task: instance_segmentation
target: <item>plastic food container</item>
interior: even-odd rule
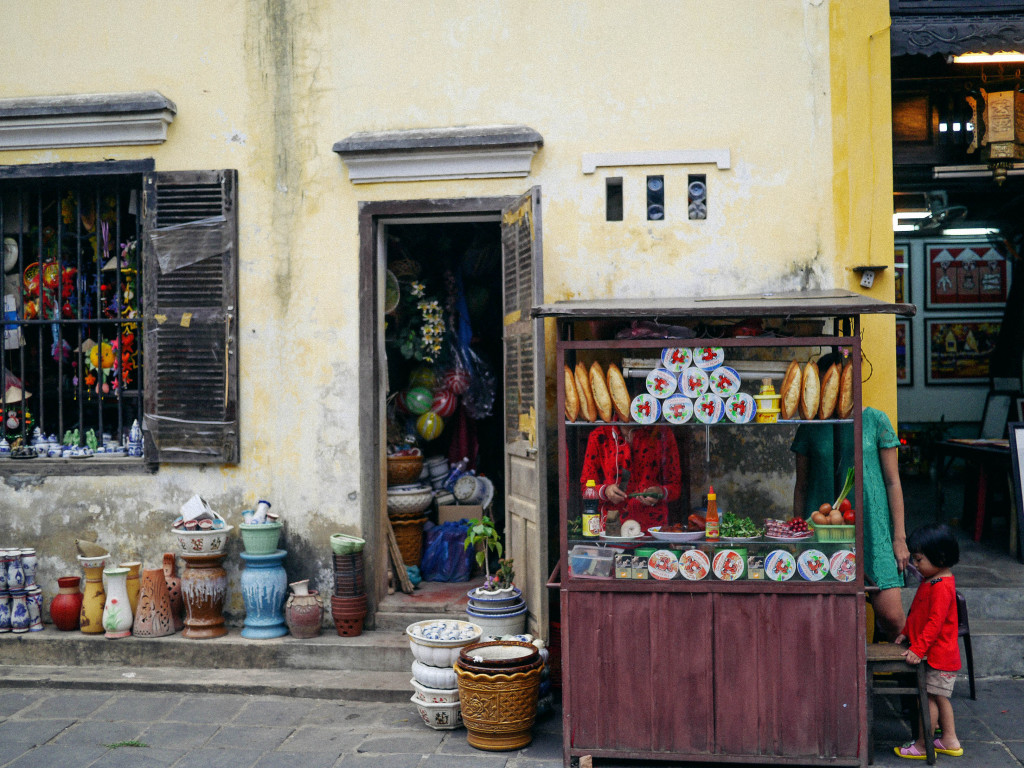
[[[622,553],[621,549],[602,548],[586,545],[575,545],[569,554],[570,571],[574,577],[595,578],[611,578],[614,561],[614,555]]]

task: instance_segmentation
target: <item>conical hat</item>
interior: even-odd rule
[[[12,386],[6,390],[4,397],[0,402],[1,403],[5,402],[8,404],[18,403],[31,397],[31,393],[24,393],[20,387]]]

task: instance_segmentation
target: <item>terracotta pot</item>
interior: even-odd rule
[[[185,626],[182,636],[191,639],[207,639],[219,637],[227,634],[222,611],[227,592],[227,575],[222,565],[226,552],[203,554],[181,554],[186,564],[181,580],[181,588],[186,610]]]
[[[122,568],[127,568],[129,572],[126,580],[128,599],[133,615],[137,611],[140,589],[140,573],[143,563],[136,561],[118,564]]]
[[[74,576],[58,577],[59,592],[50,603],[50,617],[57,629],[64,631],[78,630],[83,597],[80,587],[82,577]]]
[[[356,611],[367,611],[367,604],[366,595],[357,597],[349,598],[343,598],[332,595],[331,602],[331,611],[337,611],[349,612]]]
[[[167,586],[164,569],[146,569],[141,575],[138,605],[133,624],[133,635],[143,637],[161,637],[174,634],[175,630],[169,590]]]
[[[322,600],[316,590],[309,590],[309,594],[305,595],[291,594],[285,604],[285,621],[292,636],[305,639],[319,636],[321,632],[324,610]]]
[[[365,616],[365,612],[361,615],[345,616],[334,615],[337,634],[343,637],[353,637],[361,635]]]
[[[184,607],[181,589],[181,580],[178,575],[176,565],[176,553],[165,553],[163,557],[163,569],[168,590],[171,608],[171,614],[175,632],[182,630],[184,626],[183,613]]]

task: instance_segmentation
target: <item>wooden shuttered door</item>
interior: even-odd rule
[[[238,228],[237,223],[237,170],[150,173],[145,176],[143,200],[143,243],[145,358],[144,427],[147,458],[161,462],[196,463],[235,463],[239,460],[237,313]]]

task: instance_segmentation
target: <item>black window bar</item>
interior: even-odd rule
[[[143,337],[141,323],[141,177],[136,175],[22,181],[0,184],[0,235],[3,239],[4,268],[0,272],[0,294],[3,298],[0,382],[0,435],[10,448],[30,446],[38,456],[44,448],[51,456],[61,456],[71,435],[72,456],[90,455],[87,447],[108,455],[123,456],[132,424],[142,421],[142,372]],[[36,428],[44,440],[32,441]]]

